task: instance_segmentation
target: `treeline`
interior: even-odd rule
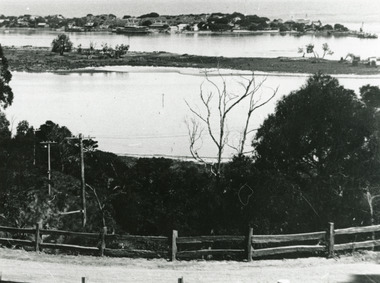
[[[301,32],[310,31],[337,32],[349,32],[348,28],[341,24],[337,23],[333,25],[325,24],[318,20],[314,21],[304,19],[292,20],[274,19],[272,20],[266,17],[255,15],[245,15],[239,12],[229,13],[196,14],[178,15],[160,15],[155,12],[153,12],[134,17],[125,14],[121,19],[112,14],[104,14],[98,15],[88,14],[82,17],[66,18],[61,15],[37,16],[30,15],[14,16],[8,16],[0,15],[0,27],[48,27],[57,29],[71,26],[85,30],[100,29],[111,29],[124,26],[131,23],[145,26],[149,26],[157,22],[168,28],[169,26],[186,25],[185,30],[194,30],[194,25],[199,30],[204,31],[208,30],[218,32],[236,30],[262,31],[265,30],[279,30],[280,32],[293,31]]]

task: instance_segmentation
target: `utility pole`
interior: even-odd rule
[[[83,140],[83,138],[82,134],[79,134],[80,152],[81,171],[81,179],[82,195],[82,199],[83,217],[83,223],[82,221],[83,227],[85,227],[86,223],[86,205],[85,184],[85,180],[84,161]]]
[[[51,153],[51,149],[50,145],[52,144],[56,144],[56,142],[51,141],[47,141],[45,142],[41,142],[42,145],[47,145],[48,153],[48,172],[47,170],[48,176],[48,194],[51,195]]]
[[[91,139],[94,137],[83,138],[83,134],[79,134],[78,139],[77,137],[65,138],[68,139],[75,139],[79,140],[80,151],[80,155],[81,175],[81,192],[82,206],[82,210],[83,216],[82,223],[83,227],[85,227],[87,218],[86,213],[86,192],[85,187],[86,189],[85,176],[84,156],[83,140]]]
[[[40,129],[35,129],[37,130],[33,130],[34,135],[33,150],[33,166],[37,165],[36,164],[36,132],[40,131]]]

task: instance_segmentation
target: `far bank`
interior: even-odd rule
[[[198,68],[207,69],[214,68],[255,71],[268,72],[293,73],[305,73],[310,74],[318,72],[335,75],[340,74],[373,75],[380,74],[379,68],[362,63],[355,66],[350,62],[344,60],[342,61],[313,58],[293,57],[263,58],[254,57],[248,58],[234,58],[210,56],[201,56],[163,52],[130,52],[122,58],[104,58],[97,56],[90,58],[87,56],[72,52],[66,53],[62,56],[51,52],[48,48],[26,47],[5,47],[4,51],[12,71],[43,72],[67,71],[90,67],[117,66],[158,66],[163,67]]]

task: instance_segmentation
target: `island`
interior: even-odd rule
[[[306,57],[251,58],[235,58],[208,56],[201,56],[185,54],[177,54],[165,52],[127,52],[124,56],[116,58],[91,56],[84,55],[77,52],[65,52],[63,56],[58,53],[51,52],[51,48],[39,47],[10,47],[4,46],[4,52],[9,62],[10,70],[15,71],[40,72],[50,72],[87,71],[84,69],[108,66],[143,66],[166,67],[193,68],[212,69],[216,68],[225,69],[243,70],[267,72],[286,73],[297,73],[310,74],[318,72],[322,72],[328,74],[345,74],[368,75],[376,75],[380,74],[380,69],[369,63],[354,64],[346,60],[328,60],[320,58]]]

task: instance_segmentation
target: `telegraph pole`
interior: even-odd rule
[[[85,170],[84,157],[84,153],[83,140],[85,140],[93,138],[94,137],[83,138],[83,134],[79,134],[78,137],[65,138],[68,139],[75,139],[79,140],[80,151],[80,155],[81,175],[81,192],[82,206],[82,210],[83,216],[82,223],[83,227],[85,227],[87,219],[86,212],[86,192],[85,187],[86,189],[85,176]]]
[[[35,167],[36,163],[36,132],[40,131],[40,129],[35,129],[37,130],[33,130],[34,135],[33,150],[33,164]]]
[[[87,220],[86,213],[86,205],[85,184],[85,180],[84,161],[84,157],[83,142],[83,138],[82,134],[79,134],[80,153],[81,172],[81,178],[82,196],[82,201],[83,217],[83,221],[82,223],[84,228],[86,224],[86,218]]]
[[[56,144],[56,142],[51,141],[47,141],[45,142],[41,142],[42,145],[47,145],[48,153],[48,172],[47,170],[48,176],[48,194],[51,195],[51,157],[50,159],[51,153],[50,155],[51,150],[49,149],[51,149],[50,145],[52,144]]]

